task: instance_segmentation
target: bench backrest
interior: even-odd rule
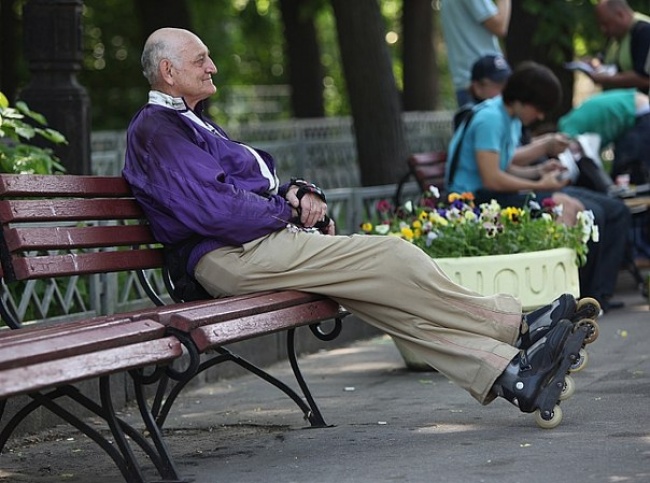
[[[122,177],[79,176],[73,175],[22,175],[0,174],[0,254],[3,278],[8,282],[78,275],[145,269],[163,267],[162,247],[151,246],[155,241],[148,226],[141,223],[144,218],[142,210],[132,195],[128,185]]]
[[[431,151],[411,154],[407,160],[407,163],[410,171],[417,181],[422,191],[428,190],[430,186],[436,186],[442,193],[445,189],[445,173],[447,157],[446,151]]]

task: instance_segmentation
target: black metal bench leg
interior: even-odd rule
[[[106,420],[117,445],[125,460],[129,472],[132,476],[134,482],[146,482],[134,454],[127,440],[122,427],[115,413],[112,401],[110,385],[110,376],[102,376],[100,379],[100,395],[102,406],[106,412]]]
[[[327,426],[321,413],[302,374],[299,367],[295,347],[295,329],[289,329],[287,335],[287,344],[288,358],[295,377],[310,408],[310,412],[308,418],[312,427],[325,427]]]
[[[76,428],[95,442],[110,456],[120,471],[126,482],[131,483],[141,483],[145,481],[133,474],[129,465],[126,461],[121,453],[107,440],[98,432],[71,413],[53,401],[48,396],[38,393],[29,395],[34,398],[36,403],[43,406]]]
[[[148,407],[141,380],[135,372],[132,376],[137,403],[139,408],[142,419],[146,427],[155,446],[160,459],[160,466],[157,465],[160,474],[168,481],[180,482],[185,481],[179,478],[179,473],[177,469],[165,442],[160,428],[154,419],[154,417]]]
[[[171,390],[160,412],[156,417],[156,421],[159,427],[162,428],[170,411],[175,399],[192,378],[210,368],[226,361],[230,361],[238,365],[279,389],[292,399],[298,406],[312,426],[324,426],[323,417],[314,419],[313,408],[308,405],[293,389],[283,382],[245,359],[231,352],[222,346],[214,349],[219,355],[211,359],[200,364],[199,367],[191,377],[181,379]]]

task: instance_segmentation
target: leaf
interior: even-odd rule
[[[64,135],[58,131],[50,128],[44,129],[38,129],[38,133],[44,138],[56,144],[68,144],[68,143]]]
[[[22,113],[32,119],[36,121],[42,125],[47,125],[46,118],[41,114],[34,111],[30,110],[26,103],[22,101],[18,101],[16,104],[16,108]]]

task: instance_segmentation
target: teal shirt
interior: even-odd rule
[[[505,171],[511,162],[514,152],[520,141],[522,126],[521,122],[518,118],[510,116],[507,111],[500,95],[481,103],[474,107],[475,114],[467,127],[463,124],[456,131],[450,143],[448,151],[449,156],[446,168],[446,182],[449,192],[475,192],[483,186],[475,156],[477,151],[492,151],[499,154],[500,163],[500,169]],[[459,154],[458,162],[453,182],[449,184],[449,172],[453,154],[465,127],[467,131],[463,137]]]
[[[601,136],[601,146],[605,146],[615,141],[624,133],[633,127],[636,121],[636,106],[635,101],[636,89],[631,88],[627,89],[617,89],[607,90],[588,98],[580,105],[570,111],[558,120],[558,130],[572,137],[585,133],[595,133]]]

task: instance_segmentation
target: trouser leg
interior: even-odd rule
[[[599,299],[610,297],[614,293],[619,272],[622,264],[629,239],[631,224],[631,215],[629,210],[621,200],[584,188],[574,187],[567,187],[563,191],[581,201],[588,210],[592,210],[594,214],[594,221],[598,225],[600,239],[597,243],[590,242],[587,264],[581,270],[581,295],[595,297]]]
[[[254,241],[241,247],[218,249],[204,256],[196,267],[195,277],[214,296],[246,293],[271,289],[293,289],[328,295],[367,322],[400,339],[428,363],[472,394],[480,403],[491,401],[490,390],[495,380],[518,351],[512,345],[519,335],[521,320],[521,303],[510,295],[481,296],[452,282],[423,251],[407,242],[391,237],[373,237],[369,236],[333,237],[290,232],[285,230]]]

